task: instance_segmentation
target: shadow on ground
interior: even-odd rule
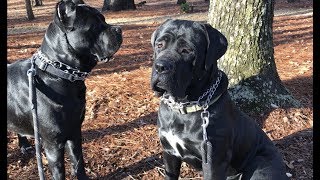
[[[153,112],[148,115],[141,117],[127,123],[119,125],[113,125],[109,127],[105,128],[94,129],[85,131],[82,132],[83,140],[83,142],[86,142],[98,139],[101,139],[106,136],[109,135],[121,133],[127,131],[129,131],[136,128],[140,128],[143,126],[152,125],[156,125],[157,113],[155,112]],[[146,120],[142,123],[140,122],[143,120]]]

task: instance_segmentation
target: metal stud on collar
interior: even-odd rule
[[[79,79],[79,78],[84,80],[86,77],[90,75],[90,72],[83,72],[78,69],[72,67],[66,64],[59,61],[55,61],[49,60],[39,49],[37,53],[38,56],[37,56],[40,60],[42,62],[40,67],[38,68],[42,69],[46,69],[47,66],[51,66],[64,72],[65,73],[70,74],[68,75],[74,76],[73,79]]]
[[[166,104],[172,109],[180,109],[184,107],[184,105],[187,105],[191,103],[189,102],[184,103],[180,102],[176,102],[172,96],[165,94],[164,95],[160,97],[160,100]]]

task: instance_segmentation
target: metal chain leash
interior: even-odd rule
[[[213,178],[212,170],[213,162],[212,164],[213,148],[212,144],[208,139],[207,132],[207,128],[209,124],[209,122],[210,112],[206,110],[209,108],[209,104],[216,90],[220,83],[222,76],[222,74],[219,70],[218,75],[218,77],[215,83],[201,96],[199,98],[197,103],[200,107],[200,102],[203,98],[207,96],[207,98],[205,102],[202,106],[203,108],[203,112],[201,112],[202,125],[203,133],[203,140],[201,144],[202,152],[202,163],[203,179],[206,180],[212,180]]]
[[[167,94],[165,94],[160,97],[160,101],[164,102],[166,104],[172,109],[176,109],[183,108],[183,106],[188,105],[198,105],[198,106],[203,108],[206,111],[208,109],[211,99],[220,83],[222,75],[220,71],[219,70],[218,75],[219,75],[215,83],[205,92],[199,97],[197,101],[183,102],[176,102],[173,97]],[[208,96],[205,102],[204,101],[204,105],[201,105],[201,100],[205,98],[207,96]]]
[[[41,154],[41,147],[39,133],[39,129],[37,113],[37,108],[36,91],[34,81],[34,76],[36,75],[35,62],[35,57],[33,56],[31,60],[31,67],[27,72],[28,79],[29,83],[29,99],[31,106],[33,120],[34,128],[35,145],[36,151],[36,155],[38,170],[40,180],[44,180],[45,178],[44,174],[42,161]]]
[[[201,103],[201,100],[205,97],[207,96],[207,98],[203,106],[202,106],[205,110],[207,109],[210,102],[216,90],[220,83],[222,75],[222,74],[219,70],[217,79],[216,81],[207,91],[203,93],[203,95],[198,98],[197,103],[200,107]]]
[[[223,74],[219,71],[217,80],[216,81],[203,95],[198,98],[197,104],[200,106],[201,103],[200,103],[203,98],[207,96],[207,98],[204,104],[203,106],[202,104],[203,110],[203,112],[201,112],[201,118],[203,121],[202,127],[203,129],[203,140],[206,141],[207,139],[207,133],[206,128],[208,127],[209,123],[209,119],[210,115],[209,111],[207,111],[210,102],[216,90],[220,83],[222,75]]]

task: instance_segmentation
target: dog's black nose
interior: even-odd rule
[[[155,63],[155,70],[159,73],[165,73],[169,72],[173,70],[173,67],[169,62],[165,61],[159,61]]]

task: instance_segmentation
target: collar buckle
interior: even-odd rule
[[[41,62],[39,66],[38,65],[39,69],[40,69],[44,71],[46,70],[49,64],[46,62],[41,60]]]

